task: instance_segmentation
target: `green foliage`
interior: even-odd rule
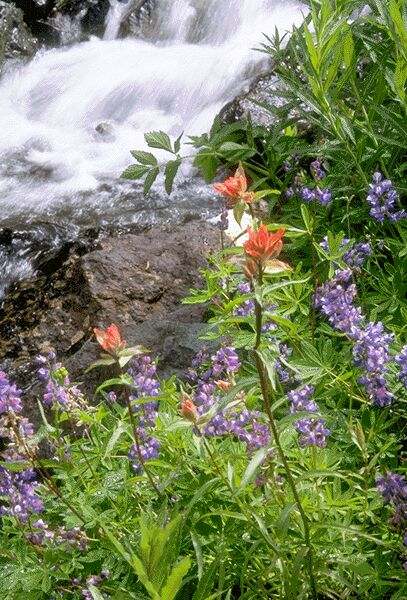
[[[206,305],[207,323],[204,339],[211,349],[225,344],[238,349],[242,367],[219,382],[214,405],[198,416],[181,409],[187,398],[197,401],[196,383],[174,377],[162,383],[159,397],[138,395],[134,381],[127,371],[131,358],[146,351],[138,346],[102,355],[100,361],[84,368],[111,368],[110,378],[96,388],[92,401],[41,411],[43,424],[24,449],[24,460],[2,460],[0,467],[15,475],[35,464],[40,482],[38,492],[44,502],[44,518],[50,530],[79,527],[87,542],[84,548],[54,542],[32,543],[34,516],[22,523],[13,516],[2,516],[0,555],[0,597],[5,600],[81,599],[85,589],[94,599],[177,600],[341,599],[400,600],[407,597],[402,536],[389,522],[395,507],[384,504],[376,488],[376,477],[387,471],[403,472],[402,447],[405,442],[407,394],[394,359],[407,339],[407,232],[405,221],[379,223],[370,217],[366,197],[373,172],[379,169],[395,183],[403,202],[406,165],[406,49],[405,6],[396,0],[370,0],[368,13],[361,2],[324,0],[312,3],[306,23],[294,31],[285,48],[278,34],[268,38],[261,49],[270,55],[284,87],[275,92],[286,100],[282,106],[262,105],[275,119],[269,128],[253,125],[249,115],[242,122],[224,125],[217,118],[209,133],[188,138],[195,164],[209,183],[221,166],[235,170],[240,161],[250,179],[253,204],[239,203],[239,210],[255,213],[262,201],[267,203],[270,231],[286,228],[281,264],[266,265],[248,293],[242,291],[244,250],[231,244],[210,258],[200,289],[192,290],[184,303]],[[354,272],[357,301],[368,321],[379,321],[394,335],[386,381],[395,398],[391,407],[375,407],[360,380],[361,370],[352,357],[352,340],[330,326],[315,310],[313,298],[317,287],[347,265],[345,258],[356,242],[370,242],[372,253]],[[146,194],[160,175],[169,194],[182,161],[181,137],[174,141],[164,132],[150,132],[145,137],[148,148],[161,151],[157,155],[145,150],[131,152],[136,162],[122,176],[143,181]],[[290,414],[288,390],[312,383],[321,416],[331,431],[326,448],[300,446],[294,422],[309,413]],[[204,431],[215,417],[239,414],[241,410],[255,411],[260,424],[268,426],[269,441],[251,451],[232,433],[209,437]],[[154,400],[160,404],[153,435],[161,443],[159,456],[132,470],[128,453],[139,441],[140,410]],[[299,186],[317,187],[330,187],[333,199],[329,206],[303,201],[299,193],[285,192]],[[309,162],[317,157],[327,174],[322,183],[313,176]],[[67,370],[59,368],[52,372],[52,382],[65,386]],[[102,582],[88,579],[104,571],[110,574]],[[47,459],[35,450],[46,439]],[[114,391],[117,397],[113,402],[107,393]],[[204,362],[204,378],[211,364]],[[241,311],[248,303],[254,310]]]

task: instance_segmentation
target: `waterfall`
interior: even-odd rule
[[[262,33],[272,34],[276,27],[283,33],[302,21],[302,6],[294,0],[155,0],[149,39],[116,39],[122,20],[142,2],[111,0],[104,40],[96,38],[67,47],[42,50],[27,64],[14,65],[6,71],[0,83],[0,192],[1,226],[21,224],[27,227],[39,222],[67,223],[69,227],[127,222],[133,220],[137,183],[119,181],[119,175],[131,161],[130,150],[144,148],[144,132],[161,129],[176,137],[183,131],[192,135],[207,131],[218,111],[239,92],[258,70],[262,55],[252,50],[262,41]],[[138,200],[148,210],[150,201]]]
[[[117,38],[119,33],[120,27],[125,18],[130,14],[133,9],[137,10],[139,8],[145,3],[145,0],[110,0],[110,8],[106,20],[106,26],[103,40],[113,40]]]

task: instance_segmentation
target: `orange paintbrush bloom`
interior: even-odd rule
[[[219,381],[215,381],[215,385],[222,391],[226,392],[231,388],[232,384],[231,382],[222,380],[217,380]]]
[[[120,332],[118,328],[115,324],[112,324],[104,330],[96,328],[94,328],[94,333],[98,342],[103,349],[108,352],[113,354],[125,348],[126,342],[122,338]]]
[[[244,245],[244,249],[247,255],[260,262],[264,262],[271,258],[278,256],[281,251],[283,244],[282,239],[285,233],[285,229],[281,228],[277,232],[273,233],[269,232],[265,224],[261,224],[258,230],[248,229],[249,238]]]
[[[227,198],[227,204],[228,208],[232,208],[240,199],[249,204],[254,201],[254,192],[247,192],[248,185],[246,176],[243,167],[239,166],[234,176],[229,177],[223,182],[214,184],[214,189],[225,197]]]
[[[188,396],[184,395],[180,407],[180,411],[183,417],[188,420],[192,422],[196,422],[198,418],[198,413],[196,405],[194,403]]]

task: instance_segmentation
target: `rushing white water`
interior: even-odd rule
[[[65,213],[83,218],[93,210],[108,213],[108,207],[115,202],[112,184],[131,161],[129,150],[144,147],[143,132],[161,129],[176,137],[182,131],[192,135],[206,131],[220,108],[237,94],[258,68],[262,55],[252,49],[260,43],[263,33],[271,34],[276,26],[282,33],[303,20],[299,2],[283,0],[158,0],[150,39],[109,39],[117,36],[121,21],[138,0],[112,0],[104,40],[95,38],[73,46],[41,51],[29,64],[18,67],[4,76],[0,84],[0,205],[3,221],[20,214],[26,220],[58,218]]]
[[[143,0],[110,0],[110,7],[108,15],[107,15],[105,32],[103,38],[105,40],[113,40],[117,38],[120,30],[120,27],[125,18],[129,15],[131,11],[139,5],[143,4]]]

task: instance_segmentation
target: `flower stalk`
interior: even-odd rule
[[[313,551],[311,542],[309,522],[308,518],[303,508],[293,475],[281,444],[278,428],[272,411],[270,399],[271,392],[268,378],[265,371],[263,363],[258,351],[261,342],[262,326],[263,317],[261,305],[256,298],[255,303],[256,337],[255,344],[253,348],[256,368],[258,373],[265,410],[269,421],[270,427],[279,457],[283,465],[287,480],[290,487],[302,521],[304,533],[304,539],[307,549],[306,562],[312,599],[317,600],[317,591],[314,573],[313,558]],[[258,282],[261,288],[263,281],[263,273],[261,264],[259,264],[258,277]]]

